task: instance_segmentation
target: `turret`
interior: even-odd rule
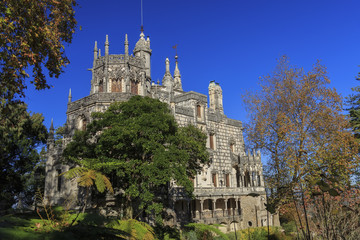
[[[141,31],[140,38],[136,44],[134,49],[133,52],[135,56],[142,58],[144,58],[145,62],[145,67],[146,77],[151,78],[151,62],[150,64],[151,59],[151,55],[152,51],[150,48],[150,41],[149,36],[146,41],[144,37],[145,36],[143,32],[143,28],[141,28]]]
[[[223,101],[222,90],[219,84],[214,81],[211,81],[209,85],[209,96],[210,104],[209,108],[213,110],[222,114],[223,114]]]
[[[181,77],[180,72],[178,68],[178,57],[176,54],[175,58],[175,62],[174,79],[174,88],[175,90],[179,90],[181,91],[183,90],[182,87]]]

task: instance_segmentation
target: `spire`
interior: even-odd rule
[[[98,49],[98,56],[100,59],[101,55],[101,49]]]
[[[181,90],[182,92],[182,88],[181,77],[180,72],[178,66],[178,57],[176,54],[175,58],[175,62],[174,79],[174,89],[177,90]]]
[[[109,46],[108,35],[106,35],[105,48],[105,56],[108,56],[109,54]]]
[[[128,37],[126,33],[125,35],[125,43],[124,41],[125,49],[125,56],[128,56],[129,54],[129,48]]]
[[[95,41],[94,51],[94,55],[93,66],[95,66],[95,63],[97,58],[98,50],[97,45],[97,41]]]
[[[72,100],[71,87],[69,90],[68,101],[69,104],[70,102],[71,104]]]

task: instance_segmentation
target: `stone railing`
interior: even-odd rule
[[[256,192],[257,193],[262,194],[265,192],[265,188],[262,186],[257,186],[255,187],[217,187],[219,188],[211,187],[195,187],[194,192],[195,197],[196,196],[203,197],[211,196],[210,195],[214,197],[224,196],[241,195],[245,195]]]

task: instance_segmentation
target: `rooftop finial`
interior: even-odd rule
[[[166,73],[170,73],[170,62],[168,58],[167,57],[165,61],[166,67]]]
[[[125,49],[125,56],[128,56],[129,54],[129,50],[128,45],[129,47],[128,38],[127,34],[125,34],[125,43],[124,41]]]
[[[97,41],[95,41],[94,51],[94,55],[93,66],[95,66],[95,63],[97,58],[98,50],[97,45]]]
[[[70,102],[71,104],[72,100],[71,87],[69,90],[68,101],[69,104]]]
[[[109,55],[109,46],[108,35],[106,35],[105,48],[105,56]]]

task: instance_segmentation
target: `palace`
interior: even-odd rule
[[[203,169],[194,179],[194,195],[196,199],[190,199],[183,194],[180,188],[174,185],[170,187],[172,212],[174,216],[168,224],[180,224],[188,222],[196,222],[210,224],[221,224],[221,230],[226,231],[254,226],[279,225],[278,216],[269,214],[265,209],[266,198],[260,152],[254,152],[246,151],[243,136],[243,129],[241,121],[227,118],[223,108],[223,94],[220,85],[214,81],[210,81],[208,88],[209,94],[209,101],[207,96],[193,91],[185,92],[182,87],[182,81],[177,56],[175,56],[175,65],[174,74],[170,73],[170,61],[166,57],[165,64],[165,72],[161,84],[153,82],[151,76],[151,57],[150,38],[145,38],[142,30],[140,38],[136,44],[132,54],[129,54],[129,42],[125,34],[124,54],[114,55],[109,53],[109,41],[106,35],[104,56],[102,56],[95,42],[90,95],[72,102],[71,90],[69,94],[67,108],[66,133],[60,144],[55,144],[53,124],[51,127],[47,144],[48,148],[46,168],[45,197],[50,200],[52,204],[60,204],[67,196],[79,194],[78,187],[59,175],[70,167],[60,162],[62,150],[71,139],[76,129],[85,129],[87,124],[91,121],[91,112],[105,111],[113,101],[126,101],[132,96],[136,95],[153,97],[169,104],[172,113],[180,126],[193,124],[208,135],[207,145],[211,160],[211,164]]]

